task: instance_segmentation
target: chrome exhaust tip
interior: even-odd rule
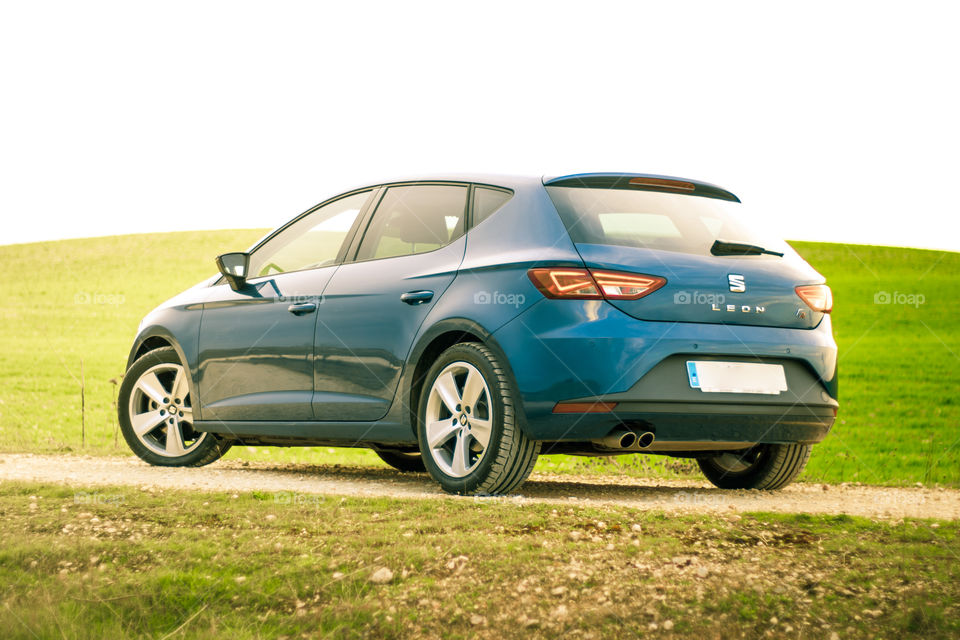
[[[643,450],[648,448],[654,443],[655,439],[655,434],[651,432],[647,431],[641,433],[636,436],[635,443],[639,449]]]
[[[637,442],[637,433],[621,428],[617,428],[603,438],[598,440],[594,440],[593,443],[604,448],[611,449],[627,449],[633,447]]]

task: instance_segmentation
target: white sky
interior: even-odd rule
[[[960,82],[960,4],[915,2],[875,3],[497,3],[373,4],[163,2],[4,3],[0,13],[0,243],[150,231],[277,226],[320,200],[359,183],[418,172],[475,171],[540,175],[596,171],[654,172],[706,180],[730,188],[788,238],[960,249]]]

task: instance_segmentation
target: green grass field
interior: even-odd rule
[[[0,620],[5,638],[25,638],[481,638],[530,637],[543,638],[948,638],[960,635],[960,564],[956,563],[960,525],[956,521],[902,520],[873,521],[845,516],[779,515],[680,515],[613,507],[591,508],[522,503],[508,498],[409,500],[258,493],[231,494],[113,488],[85,489],[7,483],[0,485],[0,581],[4,586]]]
[[[141,317],[165,299],[215,272],[213,257],[223,251],[243,249],[262,235],[263,229],[137,235],[0,246],[0,261],[6,281],[0,314],[0,450],[102,454],[128,454],[117,432],[114,407],[115,382],[122,375],[127,354]],[[834,431],[814,452],[804,480],[832,482],[853,481],[876,484],[937,483],[960,486],[960,253],[837,244],[793,243],[828,280],[835,293],[834,327],[840,348],[841,413]],[[617,473],[673,477],[698,475],[691,463],[650,456],[624,456],[607,460],[552,456],[542,458],[537,468],[556,472]],[[381,465],[371,452],[321,448],[302,449],[236,448],[228,455],[255,459]],[[85,388],[84,426],[81,434],[81,377]],[[886,292],[892,302],[877,304]]]

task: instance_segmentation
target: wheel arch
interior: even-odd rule
[[[418,340],[412,349],[408,358],[407,366],[410,373],[407,377],[403,395],[407,417],[416,440],[417,436],[417,414],[419,401],[426,374],[441,353],[453,345],[466,342],[479,342],[492,350],[505,370],[508,379],[515,385],[513,373],[506,355],[490,332],[474,321],[464,318],[449,318],[441,321],[430,327]],[[521,417],[521,425],[525,428],[525,419]]]
[[[196,372],[190,359],[186,358],[186,353],[178,340],[168,331],[158,326],[148,328],[141,332],[130,351],[127,362],[125,373],[130,369],[134,362],[145,354],[155,349],[169,347],[175,350],[188,375],[188,382],[193,399],[195,416],[198,421],[202,419],[199,397],[199,391],[196,381]]]
[[[156,335],[149,336],[140,341],[131,351],[127,364],[127,369],[138,359],[148,352],[157,349],[167,347],[174,347],[174,341],[166,337]]]

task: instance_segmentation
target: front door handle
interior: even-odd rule
[[[306,303],[292,304],[288,307],[288,311],[293,314],[299,316],[313,313],[317,307],[316,303]]]
[[[422,290],[418,291],[414,291],[403,293],[401,296],[401,300],[406,303],[412,305],[424,304],[431,301],[434,295],[434,292],[429,290]]]

